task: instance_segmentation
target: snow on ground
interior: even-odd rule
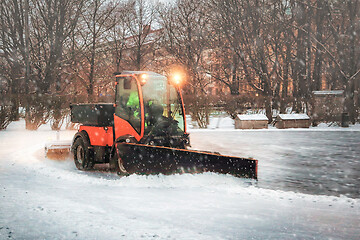
[[[360,124],[347,128],[322,126],[314,128],[279,129],[273,128],[268,129],[246,130],[234,129],[229,120],[225,118],[220,127],[207,130],[199,129],[190,129],[192,143],[196,142],[193,148],[219,152],[223,154],[258,159],[259,163],[259,180],[257,184],[259,187],[315,194],[321,194],[338,196],[343,195],[354,198],[360,197],[360,148]],[[215,122],[210,119],[210,126]]]
[[[358,239],[360,232],[360,195],[355,189],[359,182],[359,171],[354,173],[349,169],[359,166],[359,153],[355,146],[360,142],[358,131],[271,131],[248,131],[224,129],[212,130],[191,130],[191,141],[193,148],[211,150],[233,155],[247,157],[251,155],[259,160],[259,181],[240,179],[231,176],[208,173],[193,175],[189,174],[166,176],[133,176],[120,178],[115,174],[106,171],[106,165],[98,166],[95,171],[85,172],[76,170],[71,160],[55,161],[44,158],[43,150],[45,143],[56,139],[56,133],[49,130],[48,126],[43,126],[37,131],[24,131],[24,121],[11,123],[7,130],[0,132],[0,239]],[[342,178],[349,180],[348,187],[338,191],[330,187]],[[71,139],[75,131],[60,131],[60,139]],[[321,181],[330,186],[328,191],[322,191]],[[314,180],[319,173],[319,183]],[[346,165],[344,160],[348,159],[351,163]],[[340,142],[350,142],[348,146]],[[336,175],[331,175],[332,168]],[[341,165],[345,167],[338,172]],[[312,146],[317,142],[320,146]],[[337,161],[344,161],[337,165]],[[317,162],[319,166],[311,164]]]

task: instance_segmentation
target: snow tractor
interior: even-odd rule
[[[180,80],[179,76],[167,77],[153,72],[137,71],[126,71],[116,75],[115,90],[115,103],[71,104],[71,122],[81,124],[73,139],[71,149],[76,167],[80,170],[91,170],[95,164],[104,163],[110,163],[110,167],[120,175],[125,176],[131,174],[168,174],[188,172],[193,173],[206,171],[233,175],[239,177],[257,179],[257,160],[222,155],[205,151],[196,151],[187,149],[190,145],[189,133],[187,133],[184,103],[180,89]]]

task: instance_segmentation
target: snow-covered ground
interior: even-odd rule
[[[358,126],[346,129],[336,128],[317,128],[305,130],[232,130],[224,118],[221,124],[216,121],[209,130],[190,129],[192,148],[214,151],[237,156],[253,157],[259,160],[259,181],[239,179],[231,176],[208,173],[193,175],[189,174],[166,176],[133,176],[120,178],[115,174],[107,172],[106,166],[98,166],[95,171],[87,172],[77,171],[71,160],[63,161],[55,161],[44,158],[44,146],[47,141],[55,140],[56,134],[45,125],[37,131],[24,131],[24,121],[12,123],[6,131],[0,131],[0,239],[360,239],[360,196],[359,192],[360,170],[360,134]],[[60,131],[61,139],[71,139],[74,131]]]

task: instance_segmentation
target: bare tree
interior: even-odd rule
[[[84,86],[88,96],[88,101],[92,101],[94,98],[94,91],[96,84],[96,75],[100,70],[103,63],[103,69],[107,69],[109,65],[107,61],[104,62],[104,53],[106,53],[109,47],[106,37],[106,34],[115,26],[114,15],[117,3],[109,3],[104,0],[94,0],[87,3],[85,9],[81,14],[80,23],[76,31],[75,49],[76,55],[72,63],[73,73],[78,81]]]
[[[340,74],[345,92],[344,110],[349,113],[350,119],[354,124],[359,114],[360,108],[359,104],[360,76],[360,52],[359,45],[360,25],[358,24],[360,19],[360,1],[356,0],[351,0],[344,2],[339,2],[335,1],[332,5],[329,0],[324,3],[328,22],[328,26],[333,38],[333,46],[323,46],[323,49],[329,56],[334,63]]]
[[[311,89],[317,89],[316,85],[320,85],[321,79],[325,74],[320,77],[318,72],[321,71],[321,64],[325,58],[335,70],[333,70],[332,78],[336,79],[326,79],[330,86],[345,89],[345,94],[344,111],[349,113],[351,121],[354,123],[358,115],[359,107],[359,98],[358,94],[359,88],[359,75],[360,71],[359,50],[358,46],[360,29],[356,22],[359,21],[359,15],[360,5],[359,1],[351,0],[344,3],[336,1],[334,2],[327,1],[317,2],[316,8],[320,15],[323,15],[320,20],[315,20],[317,32],[313,33],[310,27],[311,21],[305,25],[298,22],[293,26],[297,31],[299,35],[308,40],[307,46],[311,45],[316,50],[314,63],[307,58],[307,80],[314,85]],[[314,64],[314,68],[313,73],[314,79],[310,79],[311,64]],[[315,7],[309,4],[305,6],[297,2],[297,6],[304,8]],[[299,72],[295,71],[294,79],[298,76],[302,77],[306,71],[302,70],[303,74],[299,74]],[[298,51],[296,57],[301,60],[305,58]],[[324,30],[320,24],[322,21],[326,22]],[[321,37],[323,31],[327,33],[327,37]],[[296,69],[302,68],[303,66]]]
[[[154,34],[152,28],[154,24],[155,16],[155,9],[152,4],[147,1],[143,0],[129,0],[126,4],[127,13],[122,15],[124,19],[128,36],[126,38],[126,56],[123,60],[125,61],[125,65],[128,69],[137,70],[142,70],[146,69],[153,60],[154,51],[156,50],[155,45],[159,39],[158,34]]]
[[[315,34],[317,40],[315,53],[314,59],[315,57],[314,63],[314,67],[312,80],[311,89],[312,91],[321,89],[322,82],[321,75],[322,67],[324,60],[323,62],[324,55],[322,50],[321,52],[321,47],[320,43],[324,43],[324,26],[326,15],[326,11],[323,0],[316,0],[315,26],[316,30]]]
[[[273,109],[279,109],[280,113],[285,113],[287,102],[288,104],[289,90],[289,86],[292,82],[291,74],[293,69],[293,52],[295,44],[295,34],[291,24],[294,22],[294,14],[292,14],[293,5],[290,0],[282,1],[284,0],[277,0],[272,2],[271,9],[271,17],[269,20],[269,29],[270,37],[268,43],[272,53],[269,59],[272,66],[273,64],[275,73],[272,79],[273,91]]]
[[[36,89],[41,93],[49,92],[52,84],[54,84],[57,91],[61,91],[61,79],[64,42],[70,37],[77,24],[80,13],[81,13],[84,1],[82,0],[51,0],[47,1],[39,0],[32,0],[33,9],[31,15],[31,20],[32,26],[30,47],[33,76],[36,83]]]
[[[115,17],[114,21],[115,21],[114,25],[112,29],[110,29],[109,40],[111,47],[112,58],[114,59],[115,63],[115,71],[120,72],[123,68],[126,61],[125,57],[127,48],[127,38],[129,35],[129,31],[127,27],[127,20],[128,8],[129,2],[124,2],[126,3],[119,4],[115,11]]]
[[[207,38],[210,33],[208,17],[206,13],[206,5],[204,1],[186,0],[178,0],[175,5],[169,5],[162,8],[160,12],[160,23],[164,30],[164,35],[162,41],[163,46],[166,50],[169,57],[173,58],[173,63],[181,66],[186,72],[187,78],[185,91],[190,94],[196,94],[196,101],[188,102],[193,119],[197,121],[200,127],[206,127],[209,120],[210,106],[205,87],[211,82],[207,76],[204,61],[207,56],[208,44]]]
[[[224,35],[223,28],[223,22],[221,18],[217,11],[213,11],[210,16],[211,26],[212,37],[208,37],[209,47],[210,48],[209,55],[206,66],[206,72],[216,81],[221,84],[225,84],[229,88],[231,95],[240,95],[240,81],[243,79],[242,74],[239,57],[233,49],[231,44],[228,38]]]
[[[244,77],[250,86],[265,98],[265,104],[266,114],[270,122],[272,119],[272,98],[273,94],[272,83],[272,78],[276,69],[277,63],[269,64],[272,56],[268,43],[269,35],[269,22],[271,5],[265,1],[231,0],[213,1],[220,15],[222,23],[221,22],[222,29],[232,49],[237,55],[242,68]]]
[[[294,68],[292,77],[293,79],[293,94],[294,98],[293,107],[293,111],[300,112],[304,110],[303,108],[307,103],[307,98],[308,100],[310,95],[311,69],[311,50],[312,44],[309,35],[312,34],[311,25],[312,13],[313,8],[311,5],[311,0],[306,1],[295,1],[295,3],[292,10],[295,17],[295,25],[306,31],[295,29],[297,30],[296,35],[295,61]]]
[[[6,129],[6,128],[11,122],[11,106],[9,102],[8,96],[4,93],[3,92],[0,96],[0,130]]]
[[[205,70],[203,66],[204,62],[204,57],[208,48],[207,41],[207,37],[209,33],[209,24],[206,12],[206,5],[204,1],[186,0],[178,0],[175,6],[168,5],[166,9],[163,9],[161,16],[161,24],[164,29],[164,36],[163,43],[168,53],[175,58],[175,62],[183,66],[186,70],[188,74],[188,83],[192,92],[205,92],[205,88],[208,83],[205,77]]]
[[[24,24],[23,1],[19,0],[9,1],[11,0],[6,0],[0,2],[0,56],[2,65],[1,72],[2,78],[6,80],[9,88],[9,96],[11,96],[11,102],[12,110],[10,120],[18,120],[19,116],[18,112],[19,104],[18,95],[24,85],[23,76],[24,60],[26,57],[24,31]]]

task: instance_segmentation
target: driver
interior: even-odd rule
[[[163,108],[161,105],[157,104],[155,104],[151,99],[147,104],[147,113],[146,115],[148,126],[153,126],[162,118],[163,114]]]
[[[135,92],[131,92],[128,100],[126,104],[126,106],[132,109],[133,111],[133,115],[135,119],[139,119],[140,117],[139,97],[137,92],[133,91]]]

